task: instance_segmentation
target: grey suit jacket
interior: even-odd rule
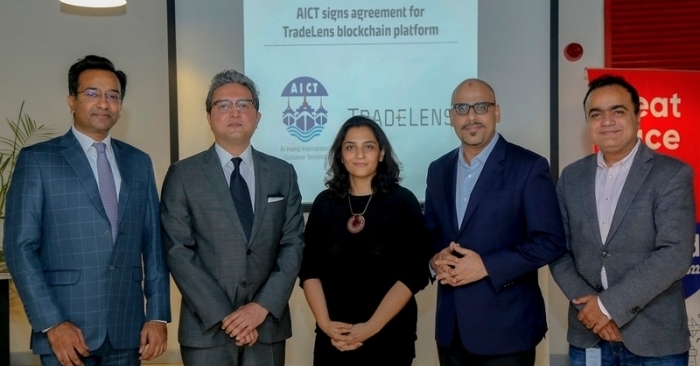
[[[291,337],[291,324],[288,303],[300,266],[303,249],[303,219],[296,173],[291,165],[277,158],[253,150],[255,173],[255,212],[250,240],[246,239],[218,157],[213,145],[210,149],[172,165],[165,178],[161,198],[161,218],[167,263],[182,295],[182,306],[180,315],[179,338],[181,345],[192,347],[211,347],[230,342],[230,338],[221,329],[221,319],[242,305],[254,301],[269,310],[268,318],[258,327],[260,343],[275,343]]]
[[[624,344],[632,352],[640,356],[653,357],[683,353],[690,347],[684,297],[680,280],[689,269],[694,249],[695,223],[695,207],[693,193],[693,172],[689,166],[676,159],[653,152],[642,143],[635,156],[615,210],[607,239],[602,243],[598,224],[595,194],[596,157],[592,154],[564,168],[558,184],[558,193],[567,239],[568,252],[550,266],[554,278],[569,300],[596,293],[620,329]],[[578,310],[570,304],[569,316],[568,341],[574,346],[585,348],[593,346],[600,339],[577,320]],[[603,291],[600,275],[603,264],[606,269],[609,287]]]

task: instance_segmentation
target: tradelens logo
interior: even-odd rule
[[[287,97],[287,107],[283,113],[283,122],[287,127],[288,133],[303,142],[307,142],[320,134],[328,120],[328,113],[322,104],[322,97],[328,96],[326,89],[319,81],[313,78],[304,76],[296,78],[287,84],[282,93],[281,97]],[[295,104],[300,102],[301,104],[295,109],[291,109],[291,104]],[[312,102],[318,102],[318,108],[315,108]]]

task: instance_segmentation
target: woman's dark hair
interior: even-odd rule
[[[400,174],[400,164],[396,157],[389,141],[386,135],[378,124],[371,119],[364,116],[353,116],[346,121],[341,127],[329,151],[327,162],[329,168],[326,174],[325,184],[334,195],[340,198],[346,197],[349,191],[350,187],[349,173],[342,162],[342,152],[343,142],[348,132],[351,128],[362,127],[368,127],[373,133],[379,145],[380,150],[384,151],[384,159],[378,163],[376,174],[372,180],[372,188],[375,193],[380,192],[388,192],[397,186],[401,179]]]

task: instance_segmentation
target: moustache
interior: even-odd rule
[[[465,130],[471,127],[483,127],[483,123],[479,122],[471,122],[461,127],[461,130]]]

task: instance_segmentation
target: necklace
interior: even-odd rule
[[[373,196],[373,193],[370,197],[362,213],[357,214],[353,212],[352,205],[350,200],[350,196],[348,193],[348,200],[350,208],[351,215],[352,215],[349,219],[347,223],[347,228],[350,233],[356,234],[363,230],[365,226],[365,219],[363,216],[365,213]]]

